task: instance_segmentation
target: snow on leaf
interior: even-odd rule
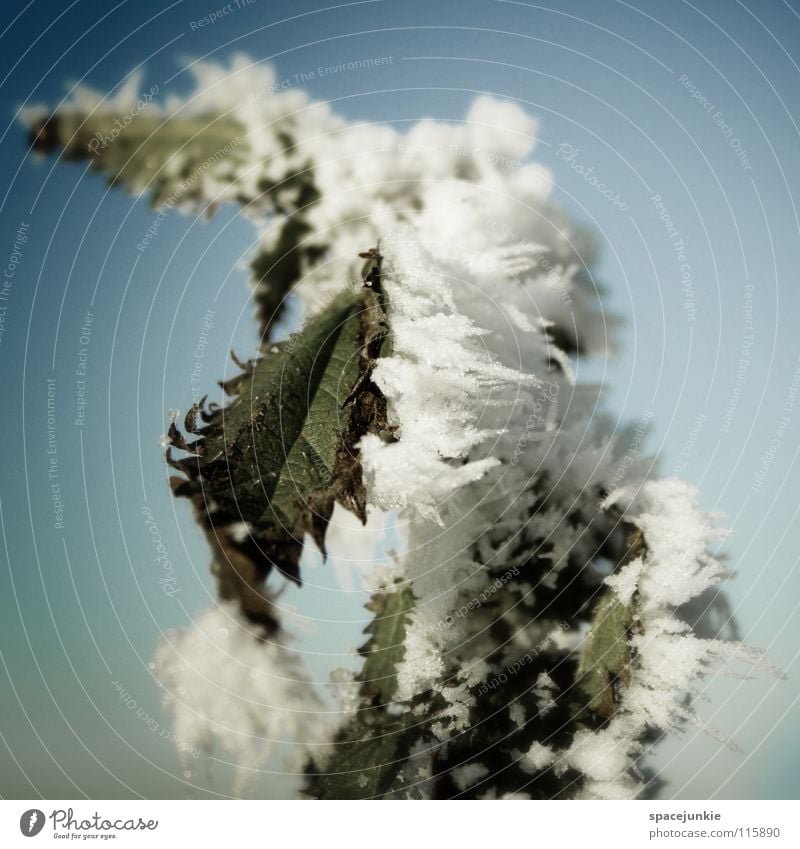
[[[358,651],[366,660],[356,680],[359,686],[359,706],[354,715],[343,724],[335,738],[329,756],[312,762],[307,769],[308,779],[304,793],[315,798],[353,799],[383,796],[389,792],[418,732],[414,731],[414,723],[406,710],[393,711],[394,699],[397,688],[397,668],[405,652],[404,639],[408,613],[413,608],[413,597],[408,586],[388,587],[373,595],[367,607],[375,616],[366,629],[369,639]]]
[[[186,476],[172,479],[176,494],[191,498],[210,538],[222,546],[222,556],[217,558],[219,579],[223,598],[241,598],[246,614],[259,614],[258,591],[273,567],[299,583],[299,562],[305,533],[310,533],[323,553],[325,530],[336,501],[366,520],[366,505],[357,445],[362,435],[382,417],[380,396],[366,379],[373,362],[364,338],[379,311],[372,291],[344,291],[325,312],[310,321],[297,335],[247,366],[225,389],[237,395],[227,406],[204,413],[194,408],[187,417],[186,429],[199,438],[189,443],[173,425],[170,431],[173,445],[188,452],[190,456],[169,461]],[[245,521],[250,531],[244,540],[234,532]],[[243,574],[240,561],[251,562]],[[195,424],[199,414],[205,421],[200,427]]]

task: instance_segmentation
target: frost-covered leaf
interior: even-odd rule
[[[263,337],[282,313],[285,299],[302,275],[303,267],[320,259],[320,247],[303,244],[311,229],[306,220],[308,209],[319,197],[307,160],[293,152],[295,127],[288,116],[268,135],[274,150],[254,150],[252,131],[236,110],[220,110],[198,114],[166,111],[149,103],[144,110],[100,107],[89,109],[71,103],[47,117],[26,116],[33,150],[43,153],[60,152],[65,161],[89,160],[92,170],[106,174],[111,185],[124,187],[133,193],[149,195],[152,206],[165,209],[214,209],[222,202],[236,201],[257,216],[270,216],[274,235],[259,247],[251,261],[255,301]]]
[[[585,696],[589,708],[603,718],[608,719],[614,715],[618,701],[617,691],[629,684],[631,656],[630,638],[635,622],[635,604],[631,599],[632,593],[623,601],[615,588],[603,591],[592,609],[590,630],[584,642],[577,672],[579,689]],[[642,553],[645,547],[641,533],[635,530],[629,534],[626,554],[621,569]]]
[[[264,355],[226,386],[236,398],[224,409],[192,410],[185,428],[201,438],[189,444],[173,426],[169,440],[192,455],[172,462],[184,473],[175,490],[192,498],[212,544],[221,597],[236,601],[251,622],[231,652],[246,658],[281,633],[264,580],[274,565],[295,580],[305,532],[324,548],[325,525],[336,500],[363,518],[367,493],[376,507],[403,510],[409,545],[398,565],[404,582],[376,597],[355,710],[339,730],[330,760],[307,769],[309,795],[329,798],[437,796],[633,797],[645,789],[639,761],[651,736],[699,719],[685,699],[712,665],[733,660],[764,667],[763,658],[738,646],[696,636],[675,611],[717,587],[723,569],[708,548],[720,533],[695,506],[695,491],[677,481],[647,481],[653,464],[639,452],[646,420],[627,434],[602,417],[595,388],[573,386],[577,373],[568,355],[607,352],[610,323],[599,302],[590,241],[548,202],[552,182],[544,169],[526,160],[536,138],[535,122],[514,104],[479,96],[461,123],[421,121],[402,135],[384,125],[350,124],[296,89],[280,91],[274,70],[237,55],[229,68],[204,60],[191,65],[198,84],[193,95],[125,115],[134,80],[113,100],[83,91],[52,120],[31,126],[39,151],[65,147],[66,158],[95,157],[95,166],[134,191],[151,190],[158,204],[194,209],[207,203],[238,202],[261,230],[251,261]],[[356,253],[381,235],[389,262],[383,291],[391,303],[392,355],[388,357],[380,291],[341,295],[289,342],[270,346],[270,333],[288,295],[298,296],[308,314],[359,275]],[[168,678],[192,688],[191,710],[219,723],[227,705],[167,654]],[[247,706],[258,690],[238,676],[231,687]],[[291,658],[266,650],[262,659],[280,675]],[[263,732],[260,715],[232,729]],[[202,655],[205,634],[182,643]],[[300,693],[288,689],[282,705],[300,704]],[[620,557],[625,527],[631,528],[627,556]]]
[[[200,437],[189,443],[173,424],[168,435],[173,446],[188,452],[190,456],[169,461],[187,477],[172,479],[175,493],[191,498],[211,537],[222,542],[223,558],[216,561],[223,598],[239,597],[248,613],[250,603],[258,604],[258,587],[274,567],[299,583],[299,563],[305,533],[310,533],[324,553],[324,534],[334,505],[337,501],[364,520],[366,505],[357,445],[363,434],[380,426],[384,417],[382,399],[368,377],[382,339],[382,310],[371,290],[345,291],[287,341],[274,345],[266,355],[245,365],[243,372],[224,386],[236,398],[223,408],[213,408],[208,412],[193,408],[186,417],[186,430]]]
[[[164,115],[158,112],[141,112],[135,115],[97,110],[89,114],[71,110],[63,110],[44,119],[33,122],[30,128],[31,140],[34,150],[49,153],[62,148],[62,158],[69,160],[89,160],[93,170],[107,174],[112,185],[120,185],[135,193],[150,192],[154,206],[168,205],[173,206],[202,199],[204,195],[204,181],[211,177],[220,182],[235,183],[238,171],[249,153],[243,125],[231,116],[209,116],[194,118]]]
[[[487,96],[478,97],[463,120],[456,123],[421,121],[403,134],[385,126],[346,121],[296,87],[283,88],[273,66],[235,53],[228,66],[209,60],[194,61],[187,70],[197,81],[192,93],[136,100],[140,80],[133,76],[113,96],[78,86],[49,120],[47,109],[30,108],[23,117],[42,151],[66,147],[66,157],[93,158],[97,167],[138,191],[149,188],[158,202],[190,206],[235,202],[260,226],[260,242],[252,257],[255,297],[265,337],[289,289],[305,301],[336,291],[345,277],[357,275],[356,251],[403,223],[412,223],[430,249],[458,264],[458,277],[481,289],[503,280],[504,296],[495,305],[519,316],[519,307],[546,319],[551,337],[570,351],[605,351],[613,318],[597,309],[598,282],[581,271],[595,253],[590,239],[547,201],[553,185],[547,169],[527,159],[535,144],[537,122],[517,105]]]
[[[389,793],[417,734],[413,730],[420,720],[411,716],[405,708],[392,703],[397,687],[396,671],[405,651],[404,641],[408,612],[413,608],[413,595],[408,585],[376,593],[367,606],[375,617],[365,630],[370,639],[358,650],[366,659],[359,677],[359,708],[351,720],[345,724],[334,742],[333,753],[320,765],[311,765],[308,770],[307,794],[316,798],[339,799],[371,798]]]
[[[602,717],[609,718],[615,713],[617,700],[614,689],[629,684],[630,647],[629,642],[634,609],[632,604],[624,604],[618,600],[615,592],[608,591],[603,593],[593,608],[591,630],[587,636],[578,670],[580,688],[586,695],[589,707]]]

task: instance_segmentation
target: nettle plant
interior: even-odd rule
[[[303,759],[303,796],[319,798],[630,798],[653,790],[640,761],[657,737],[687,723],[705,727],[691,706],[705,672],[739,661],[748,669],[767,666],[759,653],[729,640],[731,624],[718,593],[724,569],[710,551],[723,535],[697,507],[694,488],[675,479],[649,479],[652,463],[637,456],[630,432],[615,433],[593,387],[575,385],[574,358],[605,353],[610,330],[590,274],[592,241],[547,201],[553,184],[546,168],[521,162],[533,148],[536,124],[517,105],[485,96],[476,98],[463,122],[418,121],[403,134],[388,126],[349,123],[296,89],[276,93],[273,70],[238,56],[231,67],[195,62],[196,93],[183,100],[136,102],[136,78],[111,99],[81,88],[53,114],[28,112],[34,148],[84,160],[133,193],[149,193],[161,214],[174,207],[194,212],[234,202],[261,227],[260,242],[252,257],[253,295],[262,338],[260,353],[225,384],[226,406],[197,404],[167,436],[174,494],[189,499],[210,543],[220,602],[158,648],[156,663],[182,748],[226,749],[249,775],[275,743],[292,743]],[[379,533],[389,513],[404,533],[404,549],[393,569],[376,569],[361,672],[332,671],[336,710],[312,682],[281,621],[280,583],[300,581],[303,549],[314,545],[324,554],[330,519],[346,510]],[[275,335],[289,298],[302,304],[302,321],[288,339]]]

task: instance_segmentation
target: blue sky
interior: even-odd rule
[[[661,455],[661,468],[701,486],[703,508],[724,513],[734,533],[722,546],[736,575],[728,590],[744,639],[788,671],[788,680],[714,681],[704,715],[744,749],[736,754],[694,730],[664,745],[652,762],[668,782],[667,797],[797,797],[798,727],[796,644],[800,593],[797,464],[800,406],[792,386],[800,360],[798,177],[800,10],[796,2],[588,2],[369,2],[334,5],[294,3],[282,12],[263,0],[240,5],[208,27],[191,26],[216,7],[200,2],[12,3],[1,43],[8,70],[1,93],[3,175],[0,251],[5,269],[21,225],[27,225],[8,295],[0,352],[4,381],[0,570],[0,637],[6,682],[0,682],[0,792],[5,796],[95,797],[184,795],[180,763],[170,745],[119,698],[119,681],[160,728],[168,726],[148,664],[161,630],[183,625],[213,598],[206,547],[183,504],[170,499],[158,442],[168,409],[190,405],[192,353],[208,310],[215,312],[201,377],[210,392],[230,367],[228,351],[250,354],[255,342],[245,273],[238,265],[255,241],[252,225],[227,208],[210,221],[173,214],[143,256],[135,248],[153,218],[146,202],[108,191],[102,177],[84,174],[83,165],[31,160],[14,114],[22,104],[58,102],[75,79],[109,91],[137,66],[145,69],[144,86],[181,94],[191,87],[185,64],[199,55],[227,60],[236,50],[275,64],[281,78],[366,57],[391,56],[391,62],[365,72],[316,74],[306,87],[348,118],[392,122],[463,118],[471,99],[482,91],[514,99],[541,121],[535,157],[556,174],[556,199],[598,235],[597,280],[606,287],[605,306],[623,319],[615,358],[581,365],[578,378],[606,383],[606,407],[621,423],[652,415],[647,448]],[[309,652],[338,643],[344,660],[362,621],[359,595],[336,593],[301,600],[333,619],[306,638]],[[141,508],[152,509],[181,591],[167,598]],[[75,427],[77,363],[86,348],[86,424]],[[55,380],[56,478],[52,478],[47,427],[48,380]],[[611,204],[581,172],[588,168],[626,204]],[[55,528],[54,480],[64,509],[64,529]],[[284,793],[277,777],[265,779],[266,793]],[[89,343],[80,340],[91,312]]]

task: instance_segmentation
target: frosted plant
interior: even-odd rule
[[[247,771],[274,745],[290,743],[305,758],[303,795],[320,798],[479,798],[632,797],[648,791],[641,757],[654,738],[688,723],[702,725],[690,701],[708,670],[768,668],[760,654],[721,637],[701,638],[681,616],[683,606],[702,595],[713,604],[724,570],[710,552],[720,533],[687,484],[649,479],[650,464],[629,451],[630,433],[614,433],[593,387],[574,384],[574,358],[606,352],[612,328],[591,281],[592,242],[549,202],[549,171],[529,162],[537,124],[514,104],[479,96],[461,124],[422,120],[403,135],[387,127],[348,123],[295,89],[274,94],[274,71],[239,56],[230,68],[195,62],[196,92],[186,100],[137,103],[135,78],[112,101],[82,88],[54,114],[27,112],[34,148],[86,160],[134,193],[149,193],[158,209],[210,210],[229,202],[240,204],[262,235],[250,262],[262,349],[225,388],[231,399],[224,407],[194,405],[180,428],[172,421],[166,439],[174,493],[191,499],[211,546],[221,606],[198,615],[192,629],[166,638],[155,659],[183,745],[226,748]],[[405,531],[405,547],[394,570],[378,570],[361,672],[330,671],[341,707],[327,708],[292,649],[275,600],[281,580],[301,582],[300,561],[309,539],[324,553],[334,509],[381,527],[388,512]],[[287,340],[275,330],[289,298],[302,305],[302,323]]]

